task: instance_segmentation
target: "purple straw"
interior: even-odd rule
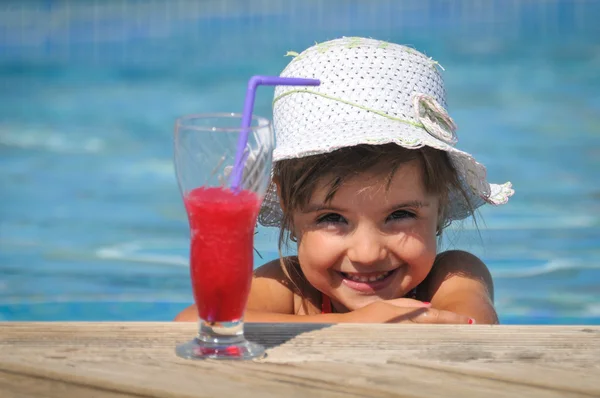
[[[254,76],[249,80],[248,84],[242,116],[241,132],[238,141],[237,150],[234,165],[231,176],[231,187],[233,191],[239,191],[245,163],[246,157],[244,153],[247,144],[255,98],[256,90],[259,85],[264,85],[275,86],[279,85],[292,86],[316,86],[320,85],[320,81],[316,79],[280,77],[276,76]]]

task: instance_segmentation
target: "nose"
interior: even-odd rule
[[[388,251],[385,236],[378,232],[375,228],[364,226],[355,230],[349,242],[349,246],[347,250],[348,259],[354,263],[365,265],[373,265],[385,259],[388,255]]]

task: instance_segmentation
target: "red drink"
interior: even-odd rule
[[[254,228],[260,205],[260,199],[254,192],[244,190],[236,194],[229,189],[212,187],[206,188],[202,187],[192,190],[184,199],[191,230],[191,276],[194,295],[200,318],[209,322],[225,322],[236,321],[242,318],[249,294],[253,264],[253,244]]]

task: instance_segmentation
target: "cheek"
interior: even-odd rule
[[[402,258],[406,261],[418,264],[433,262],[437,253],[437,242],[434,234],[433,237],[422,237],[414,236],[407,239],[394,246],[399,250]]]
[[[420,265],[426,273],[429,273],[437,255],[437,235],[436,237],[437,222],[431,225],[426,234],[423,238],[421,251],[420,256]]]
[[[401,254],[405,261],[411,263],[417,268],[428,269],[433,263],[437,254],[437,241],[436,232],[437,222],[422,222],[414,231],[403,237],[397,242],[396,247],[400,250]]]
[[[430,235],[423,241],[421,257],[423,258],[423,263],[432,265],[437,255],[437,239],[434,233]]]
[[[312,272],[325,270],[333,266],[336,262],[341,251],[336,247],[335,240],[323,236],[317,232],[308,232],[302,234],[298,241],[298,255],[301,266],[306,276]]]

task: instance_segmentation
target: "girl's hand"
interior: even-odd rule
[[[470,324],[475,323],[471,318],[448,311],[433,309],[429,303],[425,303],[411,299],[402,298],[398,299],[376,302],[354,311],[344,314],[338,314],[344,317],[343,322],[354,323],[411,323],[434,324]]]

